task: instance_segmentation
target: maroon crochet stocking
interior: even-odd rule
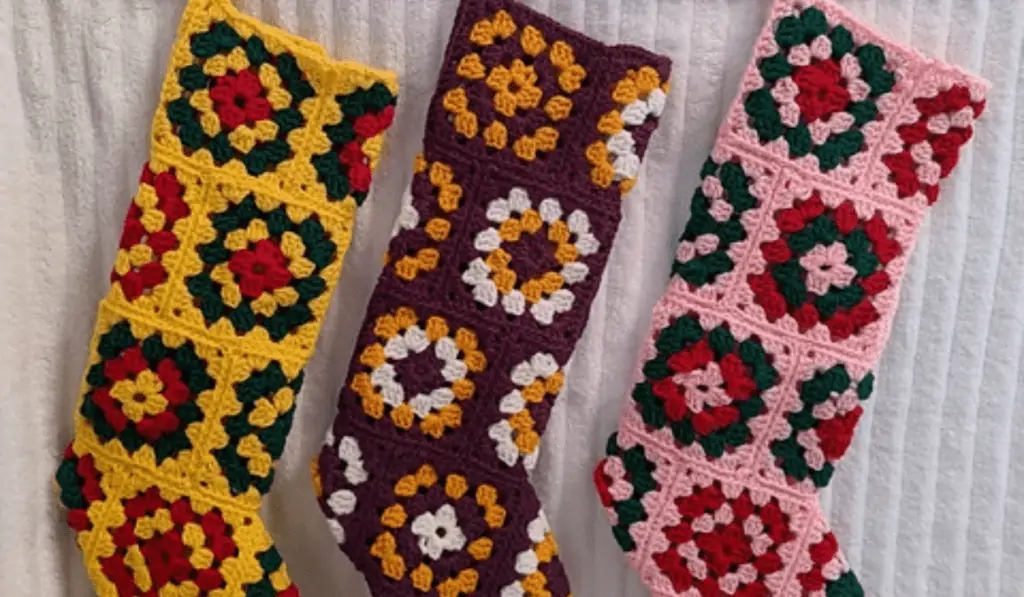
[[[421,156],[389,249],[387,265],[373,294],[339,403],[339,413],[316,464],[319,501],[342,550],[356,563],[376,596],[566,596],[570,591],[551,534],[525,470],[535,462],[539,438],[563,381],[562,370],[584,328],[618,225],[622,195],[631,187],[665,101],[670,61],[635,47],[609,47],[578,34],[512,1],[464,1],[460,7],[432,103]]]

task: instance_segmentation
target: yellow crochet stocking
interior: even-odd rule
[[[76,415],[75,435],[55,476],[92,583],[101,597],[298,597],[284,565],[257,513],[291,425],[303,368],[312,352],[348,247],[357,206],[366,198],[384,132],[392,121],[397,87],[394,75],[352,63],[332,61],[320,47],[240,14],[227,0],[190,0],[182,19],[153,124],[150,157],[125,220],[109,292],[101,301]]]

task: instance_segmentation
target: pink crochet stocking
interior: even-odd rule
[[[906,261],[928,207],[937,200],[939,181],[950,174],[983,106],[988,83],[885,39],[830,1],[777,0],[755,47],[754,55],[702,174],[668,290],[658,303],[620,423],[594,476],[617,540],[653,595],[697,597],[860,597],[864,593],[818,507],[817,492],[828,484],[837,462],[848,447],[873,381],[872,371],[888,337]]]

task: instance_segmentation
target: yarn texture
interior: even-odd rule
[[[125,220],[109,292],[101,301],[75,419],[75,433],[56,474],[56,482],[91,581],[100,597],[155,597],[212,595],[240,597],[298,596],[284,564],[258,514],[263,495],[268,492],[292,422],[296,397],[348,247],[357,206],[365,199],[381,147],[381,135],[392,122],[397,84],[394,74],[332,59],[319,47],[239,13],[227,0],[190,0],[183,15],[153,124],[149,157]]]
[[[593,476],[617,541],[653,595],[686,597],[755,596],[863,597],[864,593],[818,506],[817,491],[827,486],[848,447],[873,385],[873,370],[888,338],[905,264],[928,207],[938,199],[939,182],[951,174],[985,104],[988,83],[884,38],[828,0],[777,0],[708,160],[691,203],[692,214],[679,245],[668,290],[658,302],[619,426]]]
[[[637,47],[601,45],[511,0],[466,0],[460,5],[428,116],[422,153],[415,160],[413,174],[339,399],[338,413],[313,468],[315,490],[333,535],[378,597],[499,595],[503,597],[568,596],[569,587],[549,525],[528,479],[552,406],[564,383],[563,370],[585,326],[617,230],[624,193],[631,188],[668,93],[669,61]]]

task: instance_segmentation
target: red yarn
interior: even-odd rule
[[[265,291],[269,291],[286,286],[291,280],[291,274],[287,267],[287,259],[276,244],[269,240],[260,240],[255,245],[254,249],[239,251],[233,254],[229,263],[229,269],[240,278],[239,287],[243,295],[249,298],[257,298]]]
[[[970,107],[975,118],[981,115],[985,105],[984,101],[972,102],[968,87],[961,85],[955,85],[932,97],[915,99],[914,103],[920,115],[918,122],[900,126],[897,131],[906,148],[900,153],[882,156],[881,160],[890,169],[890,180],[897,188],[898,196],[902,198],[913,196],[919,192],[923,193],[929,205],[938,199],[938,186],[923,184],[918,177],[917,170],[919,166],[909,151],[912,146],[926,142],[932,147],[931,160],[939,165],[941,178],[947,178],[958,162],[960,148],[971,139],[974,130],[970,127],[953,127],[943,133],[933,133],[929,128],[930,118],[945,114],[951,118],[965,108]]]
[[[845,454],[853,439],[855,427],[862,413],[862,409],[858,407],[846,414],[819,422],[815,429],[822,452],[829,461],[837,461]]]
[[[250,71],[244,70],[236,75],[228,74],[218,78],[214,86],[209,93],[210,98],[214,101],[216,110],[222,124],[229,130],[233,130],[244,124],[252,125],[259,121],[270,118],[273,112],[272,107],[267,99],[261,96],[263,90],[262,85],[258,77]]]
[[[851,100],[849,92],[843,84],[841,70],[838,64],[830,59],[798,68],[792,77],[800,91],[795,100],[798,105],[805,120],[809,123],[826,118],[836,112],[845,110]]]

